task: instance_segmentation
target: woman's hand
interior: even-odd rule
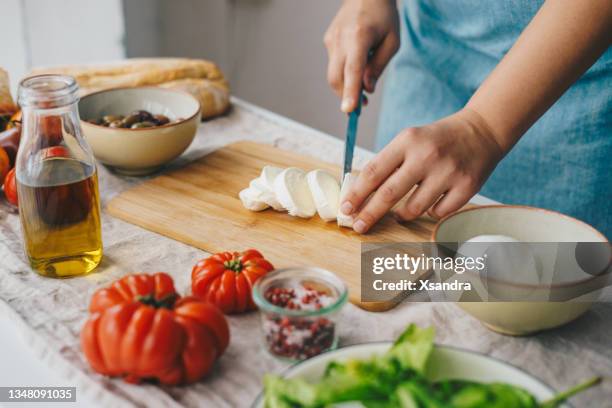
[[[403,220],[415,219],[427,211],[434,217],[441,217],[462,207],[478,191],[505,153],[485,122],[479,114],[467,108],[434,123],[423,127],[405,129],[372,160],[365,167],[353,185],[341,207],[343,213],[354,215],[354,230],[359,233],[365,233],[412,189],[416,188],[406,201],[393,210]]]
[[[329,59],[327,76],[329,84],[342,100],[341,110],[348,113],[354,110],[363,84],[366,91],[372,93],[375,89],[376,82],[387,64],[399,48],[399,29],[398,14],[395,0],[345,0],[324,36],[324,42],[328,52]]]

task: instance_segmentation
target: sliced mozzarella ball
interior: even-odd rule
[[[276,178],[284,169],[274,166],[264,166],[261,173],[260,177],[259,177],[262,182],[269,190],[274,191],[274,182]]]
[[[338,209],[340,194],[340,186],[337,180],[329,173],[323,170],[318,169],[307,173],[307,179],[308,185],[316,208],[319,215],[323,220],[327,222],[336,220]]]
[[[242,202],[244,207],[251,211],[261,211],[267,209],[268,205],[262,199],[262,191],[255,188],[250,187],[240,191],[239,196]]]
[[[311,218],[316,212],[316,208],[306,180],[306,174],[302,169],[291,167],[282,171],[276,178],[274,182],[274,190],[277,199],[280,203],[291,215],[303,218]]]
[[[354,180],[354,177],[350,173],[344,174],[342,185],[340,190],[340,194],[339,205],[340,205],[346,196],[350,188],[350,187]],[[353,216],[345,214],[338,208],[337,218],[337,222],[339,226],[351,228],[353,227]]]
[[[541,269],[538,265],[536,254],[530,244],[521,242],[513,237],[504,235],[490,235],[486,234],[476,236],[466,241],[459,247],[456,257],[475,258],[482,257],[486,257],[486,268],[479,272],[484,282],[490,278],[508,281],[515,283],[533,285],[537,285],[542,283],[542,273]]]
[[[274,181],[279,174],[284,170],[274,166],[264,166],[259,177],[251,181],[250,187],[259,189],[263,192],[262,199],[264,202],[275,210],[280,211],[284,211],[285,209],[278,200],[274,192]]]
[[[277,199],[275,194],[273,190],[267,188],[260,178],[256,178],[249,183],[249,188],[254,189],[260,191],[260,200],[277,211],[284,211],[285,209],[280,203]]]

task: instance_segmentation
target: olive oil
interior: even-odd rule
[[[39,161],[34,172],[35,177],[18,178],[18,189],[19,207],[25,250],[33,269],[42,275],[50,277],[67,277],[87,274],[100,263],[102,256],[102,248],[98,185],[97,174],[95,165],[85,163],[73,158],[53,157]]]

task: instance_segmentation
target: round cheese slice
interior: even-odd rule
[[[291,167],[282,171],[274,180],[274,191],[277,199],[284,208],[288,211],[290,215],[305,218],[311,218],[316,212],[316,208],[306,178],[306,174],[302,169]]]
[[[337,216],[340,196],[340,186],[337,180],[329,173],[323,170],[318,169],[310,172],[306,176],[308,184],[315,206],[320,217],[327,222],[336,220]]]
[[[339,205],[340,205],[346,196],[354,180],[354,176],[350,173],[344,174],[342,185],[340,190],[340,194]],[[353,216],[345,214],[339,208],[337,216],[337,222],[339,226],[351,228],[353,227]]]
[[[261,211],[267,209],[269,206],[262,199],[262,192],[257,189],[249,187],[249,188],[244,189],[239,192],[239,197],[241,200],[244,207],[251,211]]]
[[[260,178],[256,178],[249,183],[249,188],[259,191],[259,199],[272,208],[277,211],[285,211],[285,209],[280,203],[277,199],[275,194],[273,190],[268,189],[262,182]]]
[[[250,187],[260,190],[262,193],[261,199],[268,205],[277,211],[284,211],[285,209],[278,200],[274,192],[274,181],[279,174],[283,171],[283,169],[275,166],[264,166],[259,177],[251,181]]]

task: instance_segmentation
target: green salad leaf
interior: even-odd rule
[[[424,375],[424,371],[428,360],[434,346],[435,330],[433,327],[422,329],[412,323],[398,338],[394,343],[392,347],[383,357],[397,361],[402,370],[415,370],[419,375]]]
[[[398,338],[386,353],[366,359],[351,359],[344,361],[333,361],[328,364],[322,377],[317,383],[310,383],[298,378],[294,379],[286,379],[273,375],[267,375],[264,379],[264,404],[266,408],[322,408],[350,402],[357,402],[367,408],[555,408],[570,396],[597,383],[593,380],[572,389],[541,405],[528,391],[516,386],[500,383],[483,383],[456,379],[431,382],[426,376],[426,366],[434,346],[435,331],[433,327],[421,328],[412,323]]]

